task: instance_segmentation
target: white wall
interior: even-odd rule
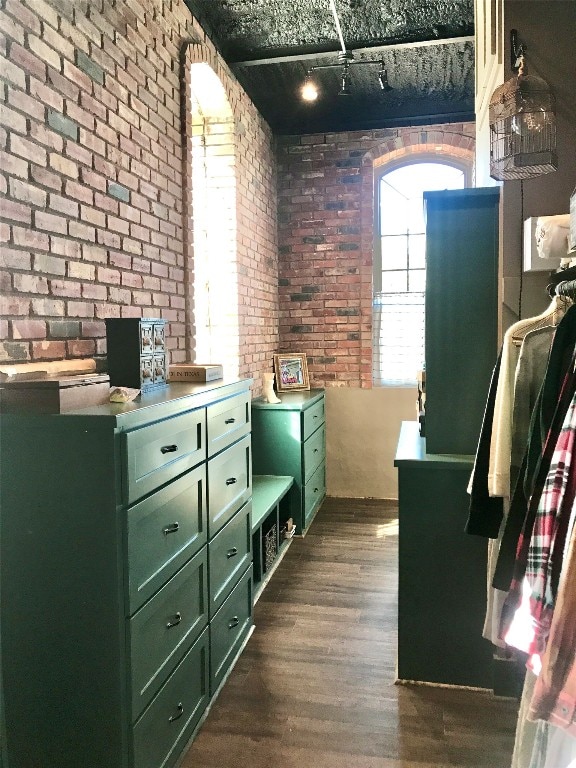
[[[401,388],[377,388],[373,389],[345,388],[327,388],[326,393],[326,404],[327,494],[334,497],[393,499],[398,497],[397,472],[393,464],[401,421],[415,421],[417,414],[417,390]]]

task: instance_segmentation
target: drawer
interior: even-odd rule
[[[211,694],[213,695],[224,678],[252,624],[252,569],[250,566],[239,582],[210,623],[210,666]]]
[[[251,427],[250,393],[244,393],[207,407],[207,446],[208,456],[212,456],[250,432]]]
[[[127,433],[125,446],[126,478],[125,495],[129,504],[133,502],[203,461],[206,457],[205,440],[205,409],[201,408],[155,424]]]
[[[130,620],[130,645],[132,704],[132,719],[135,720],[160,687],[192,642],[206,626],[208,620],[207,557],[207,548],[204,547],[149,600]]]
[[[172,765],[190,738],[206,707],[209,699],[209,632],[207,628],[189,651],[134,727],[133,734],[134,768],[159,768],[166,765]]]
[[[130,615],[160,588],[207,540],[206,468],[202,465],[184,475],[153,495],[131,507],[127,514],[127,533]]]
[[[304,524],[306,528],[319,502],[325,497],[325,465],[323,462],[317,469],[304,487]]]
[[[324,398],[321,398],[318,402],[307,409],[303,411],[303,440],[306,440],[319,426],[325,422],[325,405]]]
[[[213,537],[217,532],[250,497],[251,493],[251,436],[246,436],[222,453],[210,459],[208,463],[208,481],[209,489],[208,512],[209,538]]]
[[[251,502],[248,502],[219,532],[209,544],[209,580],[210,602],[210,615],[213,616],[222,604],[241,575],[252,562],[251,507]]]
[[[304,464],[303,470],[304,482],[308,481],[318,466],[325,461],[325,426],[323,423],[306,441],[303,446]]]

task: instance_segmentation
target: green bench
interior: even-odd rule
[[[293,519],[291,530],[287,529],[292,518],[289,491],[294,481],[292,476],[260,475],[252,475],[252,532],[253,554],[253,600],[255,604],[290,543],[295,530],[295,525]]]

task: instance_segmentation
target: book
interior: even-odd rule
[[[173,383],[182,382],[209,382],[223,378],[223,366],[219,364],[201,364],[182,363],[178,364],[173,364],[169,365],[168,374],[168,382]]]

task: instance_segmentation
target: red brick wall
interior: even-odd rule
[[[372,387],[372,272],[374,231],[373,166],[408,158],[418,153],[437,153],[456,156],[472,165],[474,148],[474,124],[456,124],[414,128],[284,137],[278,139],[278,187],[280,315],[280,351],[307,353],[311,383],[318,386]]]
[[[0,192],[4,198],[0,204],[0,289],[2,296],[0,331],[0,362],[105,355],[105,317],[154,316],[166,318],[172,361],[186,360],[188,352],[186,328],[188,292],[184,257],[183,160],[180,53],[186,41],[195,39],[224,82],[239,131],[238,176],[238,256],[240,272],[242,375],[258,375],[268,364],[277,345],[277,259],[274,163],[271,133],[181,0],[5,0],[0,11],[0,54],[4,80],[0,88]]]

